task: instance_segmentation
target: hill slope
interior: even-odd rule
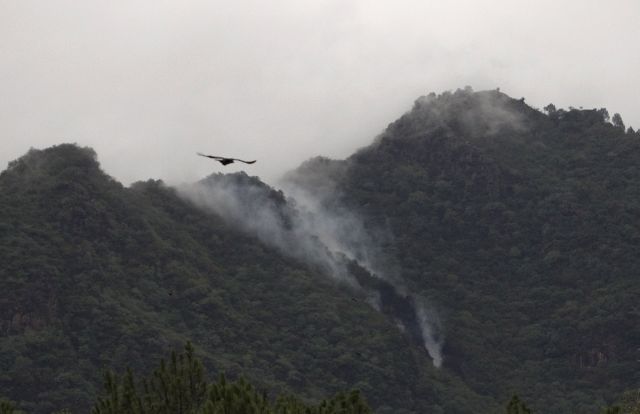
[[[443,350],[444,369],[455,373],[477,392],[498,397],[515,391],[523,395],[537,413],[591,412],[640,382],[637,347],[640,342],[639,284],[640,254],[640,135],[624,128],[618,115],[612,125],[605,110],[556,110],[551,104],[544,114],[497,91],[478,92],[460,91],[418,98],[412,110],[390,125],[374,142],[343,161],[312,159],[287,176],[284,186],[312,195],[319,188],[332,188],[320,197],[324,206],[346,205],[362,214],[369,229],[384,227],[390,234],[384,247],[414,290],[435,303],[442,316],[446,343]]]
[[[233,377],[243,374],[264,388],[280,392],[292,390],[315,400],[352,388],[360,388],[378,412],[422,412],[434,409],[471,413],[478,407],[488,410],[495,403],[472,392],[453,376],[434,369],[428,355],[397,329],[393,321],[361,300],[353,300],[354,290],[323,275],[322,269],[268,246],[223,216],[196,207],[159,182],[149,181],[125,188],[101,171],[92,150],[66,144],[43,150],[32,150],[0,174],[0,315],[0,394],[19,402],[21,408],[33,413],[46,413],[66,407],[76,412],[86,412],[98,393],[102,368],[131,366],[136,372],[147,372],[169,348],[179,348],[188,338],[213,372],[225,371]],[[240,189],[256,185],[291,215],[296,210],[275,192],[257,180],[240,174],[227,179],[241,184]]]
[[[637,273],[640,249],[640,135],[624,129],[618,115],[611,124],[606,110],[558,110],[550,105],[543,113],[496,91],[460,91],[418,98],[412,110],[393,123],[370,145],[345,160],[312,159],[286,176],[282,193],[245,174],[213,175],[192,186],[173,189],[153,180],[125,188],[100,171],[94,151],[67,144],[28,153],[0,175],[0,394],[19,401],[23,409],[42,414],[64,406],[83,413],[98,393],[101,368],[130,366],[143,373],[171,348],[178,348],[189,338],[210,369],[245,375],[264,388],[280,392],[290,389],[316,400],[350,388],[360,388],[379,413],[428,412],[464,413],[497,412],[512,393],[519,393],[537,413],[594,412],[640,382],[637,347],[640,340]]]

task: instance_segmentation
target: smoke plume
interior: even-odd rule
[[[310,174],[307,170],[304,177],[307,185],[311,179],[314,186],[301,185],[300,176],[289,175],[280,183],[286,192],[275,190],[262,182],[256,177],[249,177],[245,173],[227,174],[214,174],[194,184],[181,186],[178,190],[181,195],[201,208],[215,213],[241,230],[258,238],[264,243],[277,249],[284,254],[301,261],[344,284],[373,308],[389,316],[399,328],[427,351],[437,368],[442,364],[442,339],[439,320],[434,310],[426,305],[428,301],[415,295],[410,296],[398,269],[394,269],[383,253],[380,242],[389,238],[385,231],[367,228],[358,214],[341,203],[336,195],[336,189],[330,177]],[[340,163],[323,159],[318,162],[335,163],[334,167],[340,169],[344,166]]]
[[[429,308],[425,300],[421,298],[418,298],[415,303],[416,314],[420,328],[425,349],[432,358],[434,366],[439,368],[442,365],[443,359],[442,349],[444,344],[444,339],[441,330],[441,324],[436,312],[432,309]]]

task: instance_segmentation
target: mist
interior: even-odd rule
[[[636,93],[640,78],[640,57],[632,42],[640,37],[640,4],[636,1],[484,1],[427,2],[415,0],[392,2],[355,0],[281,1],[271,5],[255,1],[164,1],[96,2],[8,0],[0,2],[0,162],[5,164],[34,147],[46,147],[63,142],[73,142],[96,149],[102,165],[124,184],[153,177],[174,184],[193,181],[223,168],[218,164],[195,158],[195,151],[259,160],[248,172],[270,183],[309,157],[320,155],[341,159],[372,140],[385,126],[406,111],[418,96],[471,85],[476,90],[499,88],[540,108],[551,102],[558,107],[608,108],[610,113],[620,113],[628,126],[640,127]],[[224,172],[240,171],[241,166],[230,165]]]
[[[34,147],[41,148],[69,141],[96,149],[103,168],[124,184],[155,177],[175,186],[218,172],[235,173],[244,170],[273,185],[286,172],[317,154],[342,160],[369,143],[420,96],[470,86],[477,90],[500,90],[539,109],[552,102],[557,107],[607,108],[610,114],[620,113],[627,126],[640,127],[637,92],[640,81],[640,57],[633,42],[640,37],[640,3],[634,0],[619,0],[605,3],[593,0],[487,1],[460,0],[455,2],[335,0],[259,2],[252,0],[228,1],[216,0],[100,2],[0,0],[0,164],[6,164]],[[243,210],[242,195],[231,185],[214,190],[196,186],[185,193],[192,201],[211,208],[246,231],[351,286],[359,286],[344,264],[353,259],[375,276],[388,282],[399,296],[405,287],[399,272],[380,258],[380,245],[386,235],[385,230],[366,228],[355,212],[289,188],[279,196],[265,197],[265,209]],[[413,313],[426,322],[421,334],[435,362],[443,340],[437,317],[420,317],[419,309]],[[234,164],[224,167],[214,161],[195,156],[197,152],[259,161],[251,166]],[[279,198],[295,200],[295,215],[281,214]],[[372,306],[384,309],[384,298],[363,294]]]
[[[416,305],[416,312],[421,330],[422,338],[424,342],[424,346],[428,353],[432,358],[435,367],[441,367],[444,359],[442,351],[444,344],[444,335],[442,329],[442,325],[437,313],[434,309],[429,306],[427,301],[423,298],[419,298],[415,305]]]
[[[315,158],[280,181],[281,191],[271,188],[256,177],[250,177],[246,173],[214,174],[193,184],[183,184],[177,188],[180,195],[202,209],[220,216],[228,223],[285,255],[308,265],[313,270],[332,279],[355,300],[361,300],[390,318],[402,333],[407,335],[426,350],[435,367],[441,367],[443,360],[444,331],[437,312],[426,299],[411,291],[403,280],[399,266],[395,266],[393,259],[383,252],[382,244],[393,236],[381,228],[366,227],[359,213],[341,203],[339,191],[331,178],[332,173],[321,175],[312,170],[316,163],[334,166],[334,173],[346,167],[344,162]]]
[[[281,253],[309,264],[339,281],[355,287],[358,283],[350,276],[340,255],[341,251],[338,247],[340,242],[330,237],[335,224],[329,218],[311,214],[304,210],[297,210],[295,200],[286,198],[282,192],[273,189],[263,183],[256,177],[250,177],[244,173],[228,174],[215,174],[193,184],[178,186],[178,193],[201,208],[216,214],[235,227],[257,238],[269,246],[277,248]]]

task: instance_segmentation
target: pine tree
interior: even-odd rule
[[[228,381],[222,373],[217,382],[209,384],[206,380],[202,364],[194,355],[194,349],[190,342],[186,344],[184,353],[179,354],[172,352],[169,361],[161,360],[159,366],[150,377],[137,381],[129,368],[122,379],[112,372],[105,373],[105,396],[100,397],[91,414],[371,414],[372,412],[358,391],[338,394],[331,399],[323,401],[317,405],[309,405],[294,396],[279,397],[272,405],[265,392],[260,392],[243,378],[233,382]]]
[[[162,359],[159,368],[155,370],[149,379],[141,379],[141,391],[137,390],[133,372],[129,368],[121,382],[117,375],[111,372],[105,373],[105,385],[106,397],[100,397],[91,414],[186,414],[195,412],[205,400],[207,388],[202,363],[195,357],[193,345],[189,341],[185,347],[185,352],[180,354],[172,353],[168,364]]]
[[[15,408],[14,404],[10,401],[4,399],[0,399],[0,414],[14,414],[15,412]]]
[[[507,405],[507,414],[531,414],[531,410],[527,408],[524,402],[520,400],[518,396],[515,394]]]

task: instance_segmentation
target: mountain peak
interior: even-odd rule
[[[23,156],[9,163],[7,169],[1,174],[16,174],[24,179],[46,176],[55,176],[70,168],[76,169],[79,175],[86,174],[93,174],[97,173],[104,174],[100,169],[100,165],[97,160],[97,154],[92,148],[86,147],[81,147],[76,144],[65,143],[40,150],[32,148]]]
[[[497,90],[474,92],[468,87],[454,92],[447,91],[437,95],[433,93],[418,98],[414,103],[413,108],[398,120],[390,125],[386,133],[399,134],[403,136],[413,136],[435,131],[450,133],[467,138],[487,137],[505,133],[521,132],[527,130],[535,119],[544,115],[524,103],[524,99],[514,99]]]

